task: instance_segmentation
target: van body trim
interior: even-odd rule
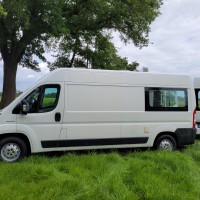
[[[181,146],[183,145],[194,144],[195,142],[197,129],[195,128],[178,128],[177,130],[176,128],[175,134],[178,140],[178,145]]]
[[[69,140],[51,140],[41,141],[42,148],[47,148],[64,147],[72,147],[91,146],[96,146],[113,145],[117,145],[136,144],[142,144],[147,143],[148,139],[148,137],[136,137],[132,138],[112,138],[94,139],[87,139]]]

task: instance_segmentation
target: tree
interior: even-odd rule
[[[3,88],[3,93],[0,107],[3,108],[7,106],[15,97],[16,91],[16,76],[18,65],[19,64],[37,71],[39,70],[38,63],[38,59],[45,61],[43,54],[45,51],[45,44],[52,38],[56,40],[64,38],[67,43],[75,44],[74,45],[72,57],[69,64],[77,60],[77,63],[82,60],[75,59],[78,51],[82,56],[82,52],[79,49],[79,44],[87,44],[87,41],[92,41],[95,36],[99,34],[101,35],[108,30],[114,30],[119,32],[121,39],[125,42],[132,40],[137,47],[147,46],[148,42],[148,34],[150,30],[149,26],[159,14],[159,10],[162,0],[77,0],[17,0],[1,0],[1,5],[4,8],[7,15],[0,18],[0,51],[3,62],[4,73]],[[34,59],[36,55],[37,59]]]
[[[45,41],[52,35],[56,36],[60,33],[61,29],[65,28],[63,21],[62,10],[63,0],[57,0],[53,1],[49,0],[6,0],[2,0],[1,3],[7,14],[6,16],[0,18],[0,49],[1,57],[3,60],[3,69],[4,73],[3,86],[3,91],[2,98],[0,106],[2,108],[6,107],[11,101],[15,99],[16,91],[16,76],[18,64],[20,64],[24,67],[27,67],[37,71],[39,70],[37,60],[34,59],[33,55],[44,61],[45,59],[43,55],[44,51],[44,45]]]
[[[51,69],[61,66],[72,67],[76,67],[78,63],[84,66],[88,66],[89,61],[93,69],[96,68],[120,69],[120,67],[116,65],[112,65],[113,61],[115,63],[121,59],[117,55],[117,51],[113,44],[112,44],[110,35],[107,31],[119,31],[121,40],[125,42],[132,41],[136,46],[141,48],[148,45],[148,34],[150,30],[150,24],[159,14],[159,9],[162,3],[162,0],[109,0],[102,0],[90,1],[92,0],[76,1],[72,1],[66,5],[65,9],[67,10],[66,19],[66,23],[70,31],[61,40],[58,54],[56,55],[57,59],[54,64],[49,65]],[[105,61],[110,61],[110,63]],[[112,68],[110,65],[111,62]]]
[[[91,42],[84,45],[83,44],[85,43],[79,43],[75,51],[75,46],[68,42],[67,44],[65,41],[60,43],[59,48],[60,52],[55,56],[57,58],[55,62],[49,64],[49,66],[50,70],[54,70],[56,68],[68,66],[67,67],[81,67],[97,69],[121,70],[138,71],[139,63],[135,61],[129,64],[127,58],[121,58],[121,57],[117,55],[117,51],[113,43],[109,41],[111,38],[109,34],[104,36],[100,34],[95,37],[93,41],[89,41]],[[148,72],[148,67],[143,67],[141,71],[146,72]],[[76,51],[76,58],[70,58],[70,54],[73,55],[75,54]]]
[[[139,68],[139,63],[135,61],[135,62],[130,63],[127,67],[127,70],[133,71],[137,71],[138,66]]]
[[[109,34],[105,35],[98,33],[97,35],[92,38],[92,40],[83,42],[83,41],[78,40],[71,42],[70,37],[67,41],[63,39],[59,46],[59,51],[55,57],[57,58],[55,62],[50,64],[49,65],[50,70],[52,70],[58,67],[66,67],[64,66],[71,67],[81,67],[97,69],[126,69],[128,65],[128,63],[127,58],[122,58],[117,55],[117,53],[116,49],[113,44],[110,40],[111,38]]]
[[[7,13],[5,11],[1,4],[0,5],[0,17],[5,16],[6,16]]]
[[[148,67],[142,67],[142,71],[144,72],[148,72],[149,71]]]

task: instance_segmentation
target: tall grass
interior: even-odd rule
[[[180,200],[191,200],[200,199],[200,145],[196,144],[181,151],[170,152],[162,151],[131,151],[127,153],[116,152],[99,152],[97,153],[93,152],[80,154],[76,153],[65,153],[63,156],[51,157],[39,155],[32,156],[23,160],[18,163],[10,164],[0,162],[0,200],[73,200],[77,199],[90,200],[112,200],[116,199],[123,200]]]

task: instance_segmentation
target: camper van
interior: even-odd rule
[[[159,74],[124,71],[95,70],[89,69],[71,69],[63,68],[51,72],[39,80],[34,86],[23,93],[8,106],[1,111],[0,116],[0,159],[7,162],[14,162],[28,155],[33,153],[55,151],[80,150],[114,148],[149,147],[153,147],[157,149],[163,149],[172,150],[184,145],[193,144],[196,136],[195,119],[195,96],[192,78],[186,75]]]
[[[196,138],[199,139],[200,139],[200,77],[195,77],[194,80],[194,86],[196,101],[196,123],[197,133]]]

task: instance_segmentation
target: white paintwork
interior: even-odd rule
[[[195,106],[195,100],[193,88],[193,83],[191,77],[184,75],[160,74],[120,71],[97,70],[81,69],[65,69],[56,70],[50,73],[39,80],[35,86],[29,89],[12,102],[9,106],[2,110],[0,117],[0,134],[11,133],[21,133],[27,136],[30,142],[32,152],[37,152],[63,150],[90,149],[118,147],[116,148],[127,147],[151,147],[157,135],[162,132],[173,132],[178,128],[192,128],[192,117]],[[145,112],[145,108],[144,87],[159,87],[182,88],[187,88],[188,94],[188,112]],[[11,114],[16,105],[20,102],[32,91],[36,88],[45,84],[60,84],[61,88],[58,105],[53,111],[45,113],[36,113],[24,115],[20,114]],[[127,138],[130,137],[149,137],[148,143],[144,144],[119,145],[78,147],[46,148],[42,148],[41,143],[42,140],[59,140],[82,139]],[[57,112],[61,112],[61,122],[55,122],[54,117]]]

